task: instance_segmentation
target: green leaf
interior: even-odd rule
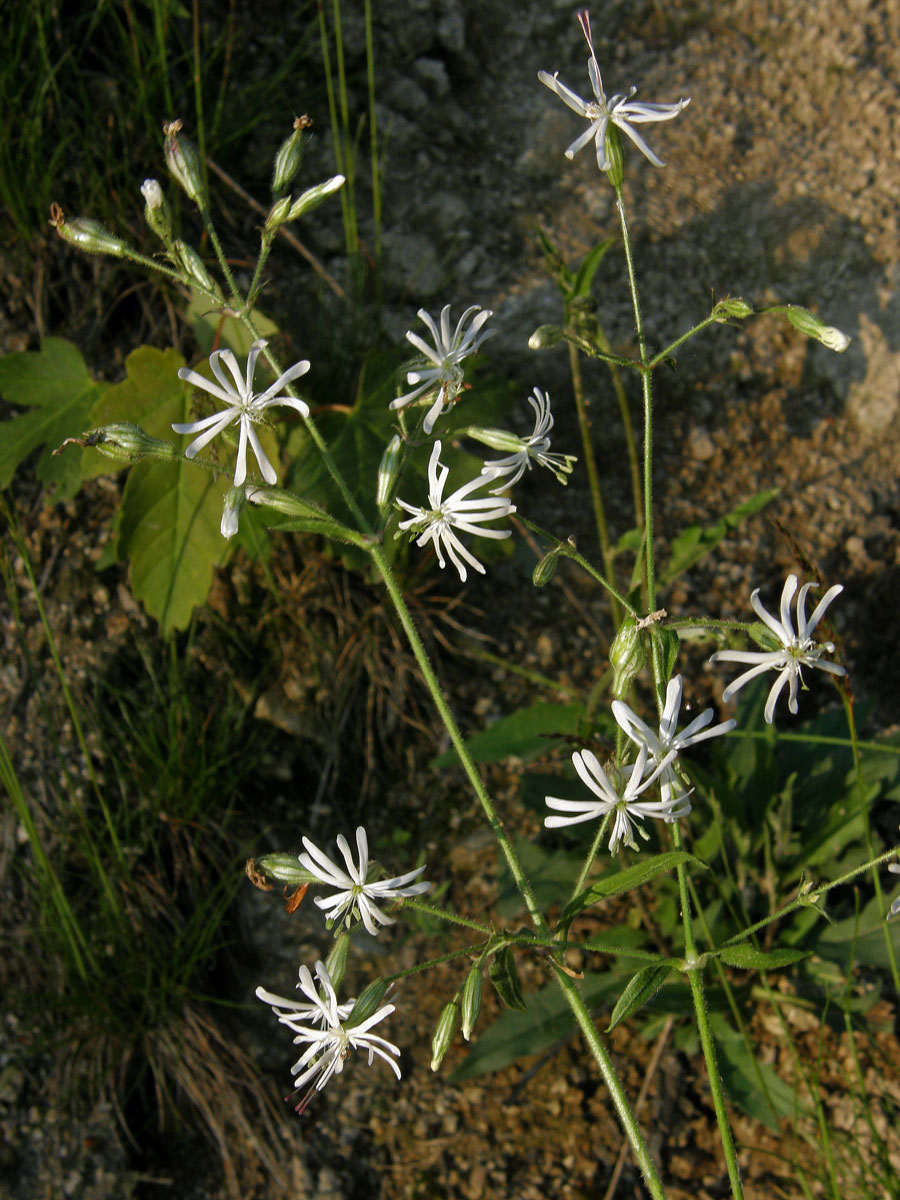
[[[219,530],[224,495],[231,483],[226,476],[216,477],[199,467],[181,460],[175,463],[138,462],[130,472],[123,495],[118,530],[118,557],[129,559],[129,577],[134,595],[158,621],[164,634],[188,625],[193,608],[205,601],[212,580],[213,568],[227,557],[228,545]],[[127,379],[106,392],[91,415],[102,425],[118,419],[123,412],[138,414],[142,425],[152,436],[166,436],[172,423],[189,419],[190,391],[176,375],[184,360],[175,352],[140,346],[126,360]]]
[[[689,861],[698,868],[706,869],[705,864],[686,851],[670,851],[648,858],[644,858],[633,866],[606,876],[598,880],[569,902],[561,915],[559,925],[565,927],[582,911],[599,900],[626,893],[644,884],[658,875],[674,870],[681,864]]]
[[[659,989],[673,969],[673,963],[663,962],[659,964],[651,964],[639,970],[631,979],[614,1007],[606,1032],[609,1032],[643,1006]]]
[[[525,1012],[526,1006],[519,981],[512,947],[507,946],[496,955],[489,968],[489,977],[501,1001],[505,1008]]]
[[[37,464],[37,476],[44,484],[57,484],[63,496],[72,496],[82,481],[83,450],[73,446],[54,458],[51,453],[68,437],[76,436],[91,427],[90,412],[107,385],[93,380],[79,351],[72,343],[60,338],[44,338],[39,351],[12,354],[0,358],[0,393],[8,402],[32,410],[3,423],[0,439],[0,487],[7,487],[19,463],[41,445],[46,447]]]
[[[810,956],[811,952],[783,947],[766,952],[760,951],[747,942],[720,950],[717,956],[726,964],[739,969],[776,970],[790,965]]]
[[[610,238],[597,243],[588,253],[582,261],[578,269],[574,283],[567,299],[574,300],[590,294],[593,278],[605,254],[615,243],[615,238]]]
[[[687,528],[674,540],[669,562],[658,576],[657,581],[660,587],[668,586],[684,572],[707,556],[725,537],[729,531],[737,527],[745,520],[759,512],[779,494],[780,489],[772,488],[758,493],[721,518],[716,524],[705,529],[695,525]]]
[[[227,479],[217,482],[206,472],[185,463],[176,464],[138,463],[131,471],[123,494],[118,546],[120,556],[129,559],[129,579],[134,596],[159,623],[162,635],[187,627],[194,607],[205,602],[212,581],[213,567],[227,558],[228,544],[221,536],[220,524],[224,495],[231,483]]]
[[[253,309],[250,315],[257,331],[256,335],[249,332],[243,322],[210,308],[208,298],[194,296],[188,305],[185,316],[192,327],[198,344],[204,356],[209,356],[215,346],[226,346],[233,350],[239,359],[247,357],[251,346],[256,337],[270,338],[278,333],[278,327],[258,309]]]
[[[527,761],[547,752],[555,736],[575,734],[585,714],[584,705],[580,703],[566,704],[543,701],[526,708],[520,709],[494,723],[487,729],[466,739],[466,747],[475,762],[500,762],[513,755]],[[450,749],[432,761],[431,768],[447,767],[459,761],[455,750]]]

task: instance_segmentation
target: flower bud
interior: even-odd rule
[[[318,206],[329,196],[338,190],[345,183],[345,176],[337,175],[322,183],[306,190],[293,204],[288,213],[286,221],[294,221],[302,215]]]
[[[340,987],[346,974],[350,945],[350,934],[342,930],[336,938],[330,952],[327,957],[325,966],[336,990]]]
[[[644,666],[646,654],[642,636],[636,620],[629,615],[624,621],[612,644],[609,657],[614,673],[612,692],[613,697],[620,700],[627,696],[632,681]]]
[[[550,551],[537,563],[534,569],[532,578],[533,586],[542,587],[550,583],[556,572],[560,553],[558,548]]]
[[[841,331],[833,327],[826,325],[805,308],[793,305],[789,305],[775,311],[784,311],[793,326],[807,336],[813,338],[830,349],[839,353],[845,351],[850,344],[850,338]]]
[[[97,254],[104,254],[115,257],[127,257],[130,253],[127,243],[113,235],[98,222],[87,218],[78,218],[68,223],[60,206],[54,203],[51,207],[51,217],[50,224],[54,226],[59,236],[65,241],[88,253]]]
[[[272,233],[287,220],[292,201],[288,195],[276,201],[270,210],[265,225],[265,231]]]
[[[147,178],[142,185],[141,192],[145,200],[145,209],[144,214],[146,223],[164,243],[168,243],[171,236],[171,217],[169,209],[160,185],[157,180]]]
[[[291,135],[283,142],[276,154],[273,171],[272,192],[275,197],[287,191],[301,164],[302,156],[302,132],[313,123],[307,115],[295,118]]]
[[[245,487],[232,487],[226,494],[224,499],[223,510],[220,526],[220,533],[224,538],[229,539],[237,534],[239,526],[239,514],[246,500]]]
[[[191,142],[178,136],[182,127],[181,120],[176,120],[164,126],[165,143],[164,152],[169,171],[186,193],[202,210],[205,206],[203,191],[201,164],[196,150]]]
[[[617,191],[622,187],[624,180],[624,158],[620,130],[610,121],[607,126],[605,138],[605,145],[606,155],[610,165],[606,171],[611,184]]]
[[[95,448],[106,456],[123,463],[132,463],[142,459],[169,460],[181,457],[181,451],[174,445],[166,441],[152,437],[134,423],[121,423],[107,426],[84,433],[79,438],[67,438],[53,453],[57,454],[70,444],[75,444],[83,448]]]
[[[206,268],[197,252],[180,238],[173,243],[177,257],[177,264],[181,266],[187,277],[197,283],[208,292],[212,293],[217,296],[221,295],[219,287]]]
[[[302,499],[283,489],[272,487],[252,487],[247,489],[247,499],[252,503],[259,506],[269,508],[289,517],[328,520],[329,516],[325,510],[315,503]]]
[[[742,299],[738,298],[727,297],[715,304],[711,315],[713,320],[719,323],[724,323],[731,319],[745,319],[753,314],[753,307]]]
[[[403,443],[401,437],[395,433],[384,452],[378,469],[376,499],[379,514],[383,517],[390,504],[394,487],[403,457],[402,453]]]
[[[387,982],[379,979],[372,982],[360,993],[346,1021],[347,1027],[360,1024],[373,1014],[380,1006],[385,996],[388,986]]]
[[[304,883],[314,883],[321,882],[318,877],[299,865],[297,856],[283,853],[273,853],[259,857],[255,863],[258,872],[278,882],[295,887]]]
[[[535,350],[550,348],[557,345],[564,336],[562,328],[550,325],[542,325],[535,330],[529,338],[528,345],[530,349]]]
[[[459,1020],[460,1015],[459,1006],[455,1000],[445,1006],[438,1023],[432,1042],[431,1070],[436,1072],[452,1042]]]
[[[485,445],[494,450],[510,454],[518,453],[528,448],[526,442],[521,438],[511,433],[501,429],[480,427],[474,426],[459,431],[460,435],[469,437]]]
[[[482,974],[483,969],[481,964],[477,963],[471,969],[466,979],[461,999],[462,1033],[464,1040],[469,1041],[472,1030],[477,1021],[481,1011],[483,981]]]

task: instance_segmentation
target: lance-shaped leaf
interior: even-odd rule
[[[643,1006],[660,988],[674,967],[674,962],[664,961],[658,964],[651,964],[639,970],[631,979],[614,1007],[606,1032],[609,1032]]]
[[[716,953],[723,963],[736,968],[750,970],[777,970],[793,964],[810,956],[811,951],[782,947],[765,952],[759,950],[746,942],[733,946],[724,948]]]
[[[603,899],[628,892],[646,883],[657,875],[674,870],[681,864],[689,861],[698,868],[705,869],[705,864],[686,851],[670,851],[648,858],[644,858],[633,866],[600,879],[573,898],[565,907],[559,921],[560,928],[566,928],[576,916],[591,905]]]

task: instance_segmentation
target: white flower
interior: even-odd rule
[[[668,682],[665,704],[657,734],[624,702],[615,699],[612,704],[612,711],[617,724],[635,744],[648,750],[651,763],[658,766],[672,750],[677,755],[687,748],[707,739],[730,732],[737,724],[733,718],[707,729],[714,716],[712,708],[706,709],[683,729],[680,734],[676,733],[683,693],[682,676],[676,676]],[[685,787],[678,775],[674,759],[662,772],[660,778],[661,797],[664,803],[676,803],[685,795]]]
[[[319,998],[314,988],[312,998],[302,1002],[271,993],[259,986],[255,993],[258,999],[272,1006],[274,1012],[280,1022],[292,1028],[299,1024],[315,1023],[322,1029],[327,1025],[327,1009]],[[313,985],[308,968],[303,965],[300,969],[300,980],[296,986],[309,996],[308,988]],[[343,1022],[349,1015],[355,1003],[355,998],[341,1004],[337,1004],[336,1011],[339,1020]]]
[[[635,851],[639,848],[634,839],[635,828],[646,841],[650,838],[640,825],[635,826],[633,818],[653,817],[670,823],[689,812],[691,807],[686,793],[668,801],[641,801],[637,798],[657,780],[675,759],[677,751],[671,750],[655,767],[651,774],[643,778],[649,752],[645,744],[640,750],[635,763],[620,770],[617,785],[625,784],[621,796],[594,754],[589,750],[573,753],[572,760],[579,778],[597,798],[596,800],[572,801],[548,796],[545,803],[554,811],[571,815],[546,817],[544,824],[549,828],[565,826],[603,817],[614,812],[615,818],[609,845],[610,852],[614,854],[621,840]]]
[[[785,684],[789,683],[789,709],[792,714],[798,713],[798,686],[803,683],[801,667],[806,666],[818,668],[837,676],[845,675],[845,667],[820,658],[824,652],[833,653],[834,646],[832,642],[814,643],[811,635],[829,605],[843,589],[841,584],[832,586],[821,599],[808,620],[806,616],[806,600],[808,593],[815,585],[807,583],[800,590],[797,600],[797,633],[793,628],[790,606],[798,585],[797,575],[789,574],[781,595],[780,620],[775,619],[759,601],[759,589],[754,590],[750,599],[752,608],[781,644],[779,650],[761,651],[718,650],[711,656],[710,664],[722,661],[752,664],[751,669],[743,673],[723,691],[723,701],[727,702],[737,691],[753,678],[771,668],[780,672],[769,693],[764,712],[766,723],[772,723],[775,705]]]
[[[517,439],[520,447],[513,453],[504,458],[485,462],[482,474],[497,470],[512,477],[503,479],[498,487],[491,490],[493,494],[497,494],[520,480],[526,469],[531,470],[532,460],[552,471],[559,482],[565,485],[567,481],[566,476],[571,473],[576,459],[572,456],[549,453],[550,443],[549,433],[554,424],[548,396],[535,386],[533,395],[527,398],[535,414],[534,432],[527,438]]]
[[[511,515],[517,508],[505,498],[486,496],[468,498],[470,493],[497,478],[501,473],[494,470],[479,475],[458,489],[445,500],[443,492],[450,469],[439,463],[442,442],[435,441],[428,468],[429,492],[429,509],[417,508],[400,499],[395,502],[413,516],[399,523],[400,532],[410,529],[419,534],[415,542],[420,548],[432,541],[441,568],[445,568],[444,550],[464,583],[468,575],[463,560],[483,575],[486,570],[456,536],[455,529],[494,539],[510,537],[512,531],[482,528],[481,523]]]
[[[896,916],[900,911],[900,897],[898,897],[892,902],[888,917]],[[889,871],[896,874],[900,874],[900,863],[891,863],[887,865]]]
[[[587,68],[596,101],[586,102],[558,80],[558,71],[551,75],[545,71],[538,72],[538,79],[556,93],[567,106],[589,121],[591,125],[564,152],[570,159],[591,140],[595,141],[597,161],[601,171],[608,171],[612,165],[606,153],[606,134],[610,121],[632,140],[641,152],[656,166],[664,166],[632,125],[674,119],[690,102],[690,98],[670,104],[631,102],[637,88],[632,87],[627,96],[617,93],[607,102],[591,37],[588,15],[584,13],[578,16],[591,53]]]
[[[307,1048],[290,1070],[296,1076],[295,1091],[315,1079],[313,1084],[297,1106],[297,1112],[303,1112],[315,1091],[320,1091],[334,1074],[340,1074],[350,1050],[366,1050],[370,1066],[375,1054],[387,1062],[399,1080],[401,1072],[394,1058],[399,1058],[399,1047],[370,1032],[373,1026],[395,1011],[394,1004],[385,1005],[356,1026],[346,1027],[344,1022],[349,1014],[346,1005],[338,1005],[335,990],[325,965],[320,961],[315,964],[315,972],[324,993],[320,995],[307,967],[300,967],[300,989],[310,1001],[309,1009],[315,1025],[303,1025],[300,1011],[293,1017],[274,1008],[280,1022],[288,1024],[295,1034],[294,1045],[308,1043]],[[255,994],[265,1002],[272,1004],[292,1004],[283,998],[272,996],[260,987]]]
[[[413,390],[393,400],[390,406],[394,410],[402,408],[424,395],[436,390],[436,396],[424,420],[424,433],[430,434],[436,420],[452,403],[462,390],[464,378],[463,360],[469,355],[475,352],[481,343],[495,331],[491,330],[480,333],[482,327],[492,314],[491,310],[482,310],[476,305],[467,307],[451,335],[450,322],[450,305],[446,305],[440,315],[440,327],[423,308],[416,315],[427,325],[434,342],[433,348],[421,337],[412,331],[406,332],[406,338],[423,354],[423,359],[407,372],[407,383],[416,385]],[[471,317],[471,323],[464,333],[464,327]]]
[[[240,423],[239,447],[234,481],[235,487],[243,484],[247,475],[246,461],[248,439],[256,458],[262,475],[268,483],[274,484],[278,476],[265,454],[253,426],[264,419],[265,410],[274,405],[290,406],[306,418],[310,410],[303,400],[279,395],[283,388],[309,370],[310,363],[306,360],[294,364],[263,392],[258,394],[253,392],[253,377],[258,356],[267,343],[264,339],[259,339],[252,344],[247,361],[245,378],[241,377],[235,355],[228,349],[216,351],[210,356],[210,366],[219,386],[188,367],[177,371],[180,378],[209,393],[226,404],[226,408],[220,412],[191,423],[171,425],[174,431],[181,434],[201,434],[185,450],[186,457],[192,458],[216,436],[235,421]],[[234,381],[227,380],[219,360],[226,365]]]
[[[338,835],[337,844],[346,865],[346,872],[307,838],[301,839],[307,853],[299,855],[300,864],[321,882],[340,889],[337,894],[326,898],[315,898],[315,904],[327,914],[330,923],[344,915],[348,925],[352,917],[359,917],[370,935],[378,936],[378,925],[394,924],[394,920],[381,911],[375,902],[419,895],[429,890],[432,884],[422,881],[414,883],[425,869],[424,865],[399,877],[378,881],[367,882],[369,863],[367,838],[364,828],[360,826],[355,830],[359,860],[358,866],[354,865],[349,845],[343,835]]]

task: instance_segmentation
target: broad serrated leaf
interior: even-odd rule
[[[746,943],[727,947],[718,952],[718,956],[725,964],[739,969],[776,970],[793,964],[810,956],[811,952],[784,947],[764,952]]]
[[[0,358],[0,395],[12,405],[26,407],[31,410],[3,423],[0,435],[0,487],[6,488],[21,460],[43,444],[45,448],[37,464],[37,476],[44,484],[57,484],[63,496],[73,495],[82,481],[84,451],[72,445],[59,455],[52,458],[53,451],[68,437],[76,436],[91,425],[90,412],[108,385],[92,380],[81,354],[72,343],[60,338],[44,338],[39,351],[13,354]]]
[[[667,587],[685,571],[703,559],[722,541],[729,531],[737,527],[745,520],[759,512],[779,494],[780,489],[772,488],[758,493],[721,518],[716,524],[705,529],[695,525],[683,531],[673,542],[669,562],[656,578],[660,587]]]
[[[673,964],[669,962],[662,962],[658,964],[651,964],[639,970],[631,979],[614,1007],[606,1032],[609,1032],[643,1006],[661,987],[673,968]]]
[[[134,596],[159,623],[163,635],[187,626],[194,608],[205,601],[211,584],[214,566],[222,562],[228,553],[228,543],[221,537],[220,526],[224,495],[231,483],[227,478],[216,481],[209,473],[187,464],[138,463],[130,472],[122,500],[118,547],[120,557],[129,560],[129,579]]]
[[[226,475],[215,477],[205,470],[182,460],[175,463],[138,462],[130,472],[123,495],[118,530],[118,557],[129,559],[129,576],[134,595],[159,622],[163,634],[187,626],[193,608],[206,600],[214,566],[227,558],[228,546],[219,531],[224,493],[231,483]],[[148,433],[161,438],[171,434],[171,423],[187,420],[191,402],[189,390],[176,375],[184,360],[176,352],[140,346],[126,360],[127,379],[107,391],[95,407],[92,415],[100,426],[136,414]]]
[[[695,866],[705,870],[705,865],[686,851],[670,851],[649,858],[645,858],[633,866],[600,879],[571,900],[562,913],[559,923],[564,928],[583,910],[600,900],[626,893],[644,884],[656,876],[676,869],[681,864],[689,861]]]

